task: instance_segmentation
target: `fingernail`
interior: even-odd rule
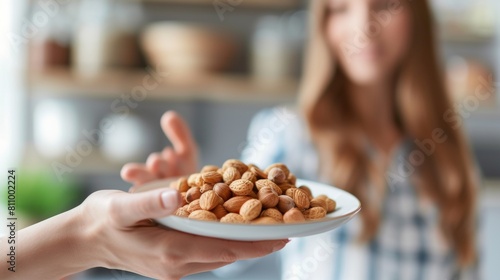
[[[179,203],[178,199],[178,195],[177,191],[173,190],[167,190],[161,193],[161,198],[163,205],[166,210],[172,210],[176,209]]]

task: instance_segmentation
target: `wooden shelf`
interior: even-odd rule
[[[176,76],[172,74],[165,78],[147,93],[147,100],[170,100],[189,101],[198,100],[222,102],[263,102],[267,103],[290,102],[295,99],[298,83],[291,80],[287,80],[267,82],[259,81],[246,76],[225,74],[206,76]],[[90,77],[81,76],[66,69],[53,69],[49,71],[32,73],[28,73],[28,86],[32,97],[57,97],[68,98],[72,97],[87,98],[118,98],[124,94],[132,94],[134,88],[143,85],[145,77],[151,75],[145,70],[116,70],[104,72]],[[156,82],[152,79],[148,83]]]
[[[301,0],[241,0],[239,5],[233,5],[236,6],[249,7],[253,8],[276,9],[286,9],[297,8],[301,4]],[[193,5],[197,5],[210,6],[214,5],[215,0],[133,0],[136,1],[140,1],[146,3],[153,3],[172,4]],[[220,0],[221,3],[231,4],[232,3],[225,0]]]

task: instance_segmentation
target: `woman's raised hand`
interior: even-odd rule
[[[121,171],[121,175],[122,179],[131,183],[135,186],[143,184],[150,181],[189,174],[196,171],[198,163],[198,150],[197,145],[186,122],[176,113],[172,111],[166,111],[161,118],[161,127],[167,137],[172,143],[174,147],[165,147],[161,152],[151,153],[145,163],[129,163],[125,164]]]

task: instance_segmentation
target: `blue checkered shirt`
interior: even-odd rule
[[[356,217],[338,229],[322,234],[304,238],[295,238],[280,252],[264,259],[237,263],[231,266],[217,270],[215,274],[231,279],[238,279],[329,280],[430,280],[480,279],[475,266],[467,269],[459,269],[453,249],[447,246],[440,234],[438,223],[438,212],[434,204],[418,199],[414,186],[407,175],[401,174],[401,166],[407,154],[413,147],[411,141],[404,141],[396,151],[388,172],[388,190],[383,201],[382,218],[378,233],[370,242],[360,243],[356,241],[362,227],[360,217]],[[284,162],[300,179],[321,180],[317,175],[318,167],[318,157],[306,131],[303,120],[291,110],[281,107],[262,111],[255,116],[250,126],[245,150],[242,154],[242,160],[264,167],[275,162]]]

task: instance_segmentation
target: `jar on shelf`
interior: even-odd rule
[[[70,59],[70,41],[72,25],[71,18],[71,4],[57,6],[59,11],[52,14],[46,14],[47,20],[35,26],[33,37],[29,41],[28,61],[29,69],[34,70],[41,71],[57,67],[68,67]],[[36,14],[45,13],[43,9],[37,5],[34,5],[31,18]]]
[[[292,77],[297,73],[300,50],[300,47],[304,41],[305,27],[305,13],[301,11],[296,12],[286,13],[280,17],[276,16],[265,16],[260,19],[257,24],[252,38],[251,49],[251,72],[256,79],[263,81],[274,81],[286,79]]]
[[[85,0],[81,2],[80,13],[78,19],[78,23],[73,36],[73,46],[74,50],[72,58],[72,63],[75,71],[79,74],[86,76],[92,76],[109,68],[116,67],[130,67],[137,66],[140,62],[140,58],[137,41],[137,32],[142,20],[142,11],[140,3],[131,1],[91,0]]]

